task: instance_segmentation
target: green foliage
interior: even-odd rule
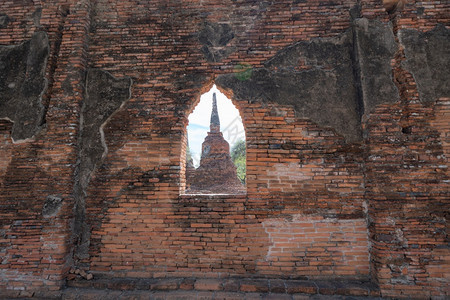
[[[246,153],[246,146],[245,141],[241,140],[238,140],[233,146],[231,150],[231,157],[233,161],[234,161],[240,157],[244,157],[245,159]]]
[[[186,150],[186,161],[188,161],[192,160],[192,157],[191,152],[189,146],[188,146]]]
[[[186,165],[189,166],[189,165],[194,166],[193,164],[193,160],[191,152],[189,146],[188,146],[186,150]]]
[[[245,141],[241,140],[237,141],[232,148],[231,153],[231,158],[237,169],[237,175],[239,180],[244,184],[245,184],[246,178],[246,146]]]
[[[237,79],[241,81],[245,81],[251,78],[253,70],[251,65],[246,63],[240,63],[234,67],[234,74]]]
[[[246,158],[244,157],[240,157],[234,161],[235,166],[236,164],[237,171],[237,175],[238,179],[243,183],[241,184],[245,184],[246,180]]]

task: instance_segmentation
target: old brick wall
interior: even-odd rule
[[[30,39],[33,33],[42,31],[47,33],[49,41],[49,56],[45,72],[46,84],[45,91],[39,101],[45,108],[45,116],[39,129],[32,138],[11,143],[11,125],[1,126],[2,142],[1,153],[10,152],[9,156],[1,156],[0,189],[1,216],[0,249],[2,260],[0,270],[2,295],[11,296],[28,296],[38,290],[47,293],[60,289],[65,279],[65,274],[70,266],[71,233],[69,225],[72,219],[73,199],[73,177],[76,160],[76,146],[80,105],[83,95],[83,87],[86,27],[89,21],[87,11],[90,4],[86,1],[47,1],[43,4],[39,1],[1,1],[1,12],[7,20],[0,29],[0,44],[10,46],[17,45]],[[44,212],[45,205],[49,199],[63,199],[52,213]],[[31,109],[26,107],[17,107],[16,111]]]
[[[161,276],[161,267],[177,276],[192,274],[199,276],[216,276],[220,273],[234,275],[259,275],[286,276],[287,270],[290,277],[330,277],[347,276],[367,278],[369,269],[367,228],[363,208],[363,194],[360,161],[354,161],[360,152],[353,150],[329,150],[337,156],[324,163],[324,154],[320,152],[319,140],[329,140],[323,147],[331,146],[330,137],[302,137],[293,133],[295,126],[287,133],[279,133],[279,141],[270,130],[260,130],[262,124],[280,123],[280,117],[267,116],[266,122],[256,119],[253,123],[260,135],[247,131],[249,164],[247,196],[232,197],[216,196],[178,196],[177,184],[170,191],[171,174],[161,174],[163,170],[154,169],[140,174],[137,180],[132,177],[137,167],[110,177],[108,181],[97,175],[92,184],[97,188],[91,192],[98,200],[92,202],[92,221],[94,225],[91,248],[92,263],[91,271],[108,273],[115,270],[116,276],[144,277],[149,276]],[[311,250],[305,249],[308,258],[300,263],[298,249],[288,246],[282,255],[272,251],[276,233],[269,234],[263,222],[286,222],[290,224],[292,218],[303,218],[307,220],[309,226],[320,227],[328,222],[349,224],[336,231],[312,231]],[[273,143],[280,143],[283,135],[295,137],[306,145],[306,140],[313,139],[318,154],[307,153],[307,148],[302,156],[309,164],[300,164],[300,158],[294,142],[289,143],[291,149],[282,149],[280,144],[274,144],[273,150],[261,141],[268,141],[268,137],[261,134],[270,135]],[[355,252],[360,253],[349,261],[334,262],[324,265],[317,262],[330,253]],[[122,177],[124,182],[120,191],[110,190],[110,180],[117,180]],[[270,113],[270,109],[260,109],[261,118]],[[308,219],[308,215],[326,215],[326,221],[323,217]],[[296,126],[307,126],[306,121]],[[302,238],[300,232],[293,238]],[[316,128],[310,124],[311,133]],[[316,178],[314,185],[310,182],[312,178]],[[355,221],[348,223],[347,218]],[[283,233],[278,237],[283,240]],[[279,167],[284,163],[286,168]]]
[[[390,17],[399,45],[393,70],[394,79],[400,93],[400,102],[393,106],[380,106],[368,120],[366,127],[368,132],[366,169],[367,173],[366,189],[371,219],[372,260],[373,268],[385,296],[402,297],[413,295],[417,297],[427,297],[448,294],[449,259],[448,240],[448,212],[450,207],[448,191],[448,157],[446,149],[449,120],[442,121],[448,109],[448,91],[434,95],[432,101],[425,101],[425,86],[419,86],[424,79],[418,70],[405,63],[411,55],[408,51],[408,45],[404,43],[405,30],[413,28],[423,32],[430,31],[439,23],[448,24],[449,5],[442,2],[426,1],[427,2],[406,3],[402,10],[392,13]],[[433,79],[428,83],[436,90],[441,78],[448,81],[448,75],[429,74]],[[421,70],[430,68],[433,54],[428,53],[428,59],[422,60]],[[429,48],[435,47],[430,43]],[[449,40],[444,38],[443,43]]]
[[[299,263],[292,249],[282,257],[267,258],[272,243],[262,224],[266,219],[288,219],[301,214],[316,214],[347,219],[365,220],[363,209],[363,183],[361,149],[349,147],[330,130],[322,130],[310,122],[296,120],[292,108],[243,101],[235,102],[241,113],[246,130],[248,154],[247,195],[238,211],[232,198],[197,200],[179,196],[181,152],[187,117],[201,94],[217,74],[233,72],[235,65],[244,62],[256,67],[283,47],[296,40],[336,34],[349,25],[349,9],[355,4],[349,1],[333,11],[314,3],[293,5],[289,3],[259,4],[243,2],[233,4],[232,14],[226,5],[212,2],[196,8],[189,2],[172,2],[135,5],[134,1],[115,3],[98,1],[95,5],[90,50],[92,67],[106,69],[117,77],[129,76],[133,78],[132,97],[122,110],[104,127],[109,151],[102,168],[96,173],[86,199],[88,214],[94,227],[91,242],[91,271],[107,273],[114,271],[117,276],[157,276],[163,269],[176,275],[193,274],[200,276],[216,276],[220,273],[282,276],[289,269],[291,277],[312,276],[358,276],[367,279],[369,272],[367,230],[362,230],[366,237],[351,244],[345,240],[334,241],[334,245],[345,244],[349,250],[354,246],[366,250],[365,259],[356,262],[361,268],[352,266],[350,271],[337,268],[335,263],[324,266],[307,261]],[[218,58],[217,47],[202,48],[198,35],[204,24],[228,23],[235,33],[230,45],[235,49],[228,57]],[[326,250],[318,248],[309,254],[316,263]],[[348,227],[346,234],[360,238],[361,232]],[[216,61],[209,62],[202,51],[216,54]],[[210,208],[218,200],[221,208]],[[117,23],[127,23],[127,27],[116,27]],[[331,15],[336,22],[325,21]],[[296,26],[296,18],[303,19]]]
[[[449,25],[449,5],[441,1],[412,2],[388,14],[380,1],[145,1],[70,0],[64,1],[5,1],[0,9],[12,20],[0,28],[0,45],[16,45],[31,38],[35,31],[46,31],[51,49],[46,68],[47,88],[41,100],[45,108],[44,125],[33,139],[13,144],[11,140],[12,122],[2,121],[0,128],[1,250],[2,258],[0,287],[6,291],[34,291],[60,288],[69,267],[76,266],[98,275],[117,277],[143,277],[186,276],[213,277],[233,275],[302,278],[370,280],[380,285],[382,295],[398,297],[447,295],[449,258],[447,222],[449,208],[448,175],[448,96],[443,85],[423,83],[422,78],[445,78],[446,74],[431,68],[429,74],[418,73],[410,41],[419,32],[428,32],[438,24]],[[203,196],[179,195],[184,189],[186,120],[201,96],[214,83],[227,94],[241,113],[247,137],[247,195]],[[88,115],[82,104],[93,99],[113,99],[120,92],[124,99],[116,106]],[[88,70],[107,71],[101,75],[112,86],[93,96],[86,76]],[[55,214],[43,214],[43,207],[54,199],[63,199]],[[384,32],[385,39],[366,44],[365,37],[383,36],[375,33]],[[294,77],[306,94],[289,84]],[[428,36],[429,40],[447,34],[442,30]],[[433,66],[436,53],[425,52],[431,57],[428,65]],[[389,84],[379,89],[377,78]],[[258,89],[258,80],[270,88]],[[365,62],[376,61],[375,70]],[[244,67],[248,73],[235,74]],[[125,94],[129,82],[129,99]]]

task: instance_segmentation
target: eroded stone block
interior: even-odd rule
[[[450,97],[450,86],[449,82],[450,74],[450,30],[443,25],[439,25],[432,30],[424,33],[411,29],[404,29],[400,31],[399,37],[400,43],[404,46],[406,59],[404,64],[407,70],[412,73],[417,84],[421,103],[432,103],[442,97]]]
[[[6,119],[10,120],[14,123],[12,131],[12,138],[16,142],[32,138],[39,130],[43,121],[45,109],[42,103],[42,96],[46,89],[47,85],[47,80],[45,77],[45,70],[49,53],[49,42],[46,32],[38,32],[32,35],[32,39],[16,46],[0,46],[0,119]]]
[[[362,18],[354,20],[354,26],[356,43],[355,47],[359,71],[359,79],[361,87],[363,106],[363,113],[367,115],[371,113],[377,106],[383,103],[393,103],[399,100],[399,93],[393,81],[392,74],[391,60],[394,56],[397,49],[397,46],[391,26],[380,21]]]
[[[349,32],[339,37],[326,39],[317,39],[306,42],[302,41],[284,49],[265,63],[263,68],[254,69],[248,79],[234,74],[221,75],[216,79],[216,84],[227,89],[232,89],[234,96],[237,100],[259,101],[277,103],[283,105],[292,105],[298,118],[308,118],[322,126],[331,127],[351,141],[359,140],[361,136],[360,116],[358,112],[357,91],[354,82],[351,51],[352,47],[352,36]]]
[[[202,51],[205,56],[207,60],[212,62],[219,61],[226,57],[234,51],[234,47],[227,47],[227,45],[234,37],[234,33],[230,25],[226,24],[212,23],[206,22],[203,27],[199,34],[198,38],[201,44],[203,44]]]
[[[48,195],[44,203],[42,211],[42,216],[43,214],[44,218],[48,218],[56,216],[60,210],[62,206],[63,199],[60,197],[52,195]]]

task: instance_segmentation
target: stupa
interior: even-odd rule
[[[217,106],[216,94],[214,92],[213,97],[213,102],[210,123],[210,129],[202,145],[202,153],[199,167],[194,171],[190,170],[186,175],[187,187],[186,193],[191,194],[237,194],[245,192],[245,187],[237,177],[236,168],[231,159],[229,143],[225,140],[220,129],[220,121]]]

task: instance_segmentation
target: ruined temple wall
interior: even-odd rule
[[[106,274],[113,272],[117,276],[135,276],[139,277],[160,276],[163,268],[173,276],[186,276],[191,273],[199,276],[238,275],[308,277],[335,277],[367,278],[369,273],[369,260],[367,228],[363,208],[363,193],[360,161],[355,161],[360,151],[349,154],[347,149],[336,157],[323,158],[323,154],[303,153],[302,158],[307,163],[299,166],[299,150],[279,148],[267,151],[269,145],[249,140],[249,172],[247,196],[178,196],[177,189],[172,187],[174,174],[169,168],[151,169],[140,173],[137,166],[108,176],[106,167],[97,173],[90,191],[92,196],[88,198],[94,228],[91,243],[91,271]],[[285,236],[286,232],[270,232],[277,222],[293,229],[291,238]],[[254,123],[268,125],[277,118],[268,116],[270,109]],[[303,139],[305,145],[308,139],[318,145],[317,138],[311,133],[311,137]],[[323,265],[318,262],[319,257],[327,256],[327,262]],[[296,126],[313,128],[312,124],[302,122]],[[306,222],[308,227],[305,234],[300,231]],[[336,231],[331,229],[338,224],[344,227]],[[267,137],[258,136],[258,141],[267,140]],[[346,259],[342,258],[342,253],[347,253]],[[111,186],[118,187],[111,191]]]
[[[137,45],[120,47],[120,32],[109,36],[108,31],[96,31],[92,49],[93,66],[107,69],[118,76],[126,75],[135,78],[133,90],[137,100],[131,99],[128,105],[139,112],[148,100],[152,113],[142,122],[123,117],[111,128],[118,128],[126,121],[129,131],[140,132],[140,142],[128,134],[111,130],[113,145],[125,137],[133,139],[130,144],[111,154],[111,166],[133,166],[123,171],[123,183],[129,184],[136,175],[148,176],[137,168],[142,159],[157,179],[139,180],[115,193],[104,184],[108,196],[97,197],[99,189],[91,190],[92,216],[97,216],[99,203],[112,203],[102,224],[97,218],[97,231],[92,242],[92,271],[113,272],[119,276],[148,276],[148,271],[158,274],[159,265],[169,265],[169,270],[180,275],[198,271],[277,276],[287,271],[292,276],[368,276],[369,268],[375,281],[380,283],[384,295],[399,296],[420,292],[424,296],[445,293],[445,271],[440,272],[436,266],[446,264],[443,225],[445,221],[440,217],[431,223],[424,219],[410,223],[422,206],[399,189],[411,190],[410,177],[416,178],[415,185],[435,179],[436,186],[427,188],[424,205],[437,208],[447,207],[444,176],[434,165],[446,162],[440,153],[442,141],[424,119],[434,119],[432,109],[408,103],[415,100],[404,95],[410,89],[400,80],[395,86],[399,95],[392,94],[391,101],[412,107],[411,117],[407,123],[421,129],[414,140],[403,141],[406,148],[426,150],[421,137],[428,136],[436,141],[436,152],[420,162],[420,175],[405,167],[405,155],[396,156],[399,163],[393,163],[392,154],[399,151],[399,131],[409,132],[408,125],[392,125],[402,110],[400,104],[378,105],[365,114],[366,148],[339,146],[347,144],[333,132],[306,121],[296,121],[292,116],[297,113],[278,105],[271,106],[229,94],[242,114],[248,137],[248,196],[243,205],[252,213],[239,214],[229,207],[236,217],[223,222],[233,229],[221,224],[213,208],[206,208],[199,201],[181,208],[172,208],[183,201],[177,195],[179,175],[174,164],[180,151],[170,145],[179,146],[185,120],[195,100],[216,74],[232,72],[236,63],[246,62],[256,69],[280,50],[298,40],[337,36],[350,27],[348,12],[354,3],[346,3],[341,7],[325,11],[311,3],[299,4],[297,8],[283,9],[283,1],[266,8],[239,5],[239,19],[233,19],[233,13],[223,14],[220,4],[213,6],[217,16],[212,14],[206,19],[210,22],[227,22],[233,28],[235,37],[228,46],[236,47],[229,54],[220,50],[197,43],[196,30],[201,30],[204,20],[195,18],[197,12],[190,9],[188,3],[181,4],[181,14],[172,13],[180,8],[167,4],[151,8],[153,18],[138,17],[145,11],[141,6],[134,16],[119,13],[122,8],[118,5],[108,13],[128,19],[124,34],[141,37]],[[312,215],[341,220],[350,218],[360,225],[365,223],[364,198],[369,204],[370,240],[373,246],[368,252],[364,231],[350,231],[361,239],[343,250],[360,249],[361,262],[345,263],[347,269],[341,269],[339,262],[316,266],[307,259],[298,264],[299,258],[292,249],[282,259],[275,247],[277,236],[268,231],[264,224],[294,223],[285,227],[291,229],[302,222],[284,220],[286,215],[320,224]],[[407,6],[403,17],[399,17],[395,24],[426,31],[445,21],[446,7],[429,2],[419,7]],[[378,2],[364,1],[362,5],[361,16],[386,22],[393,19]],[[392,239],[401,239],[404,231],[413,239],[428,238],[428,244],[421,246],[392,243]],[[301,256],[316,259],[329,251],[324,240],[313,241],[311,245],[322,243],[323,247]],[[104,17],[109,10],[99,2],[97,8],[107,29],[114,22]],[[441,232],[440,236],[421,236],[413,229],[418,223],[430,232]],[[260,238],[257,248],[244,243],[249,233]],[[137,231],[144,241],[151,231],[157,238],[147,242],[132,242]],[[141,216],[119,230],[115,224],[123,224],[128,214]],[[260,8],[262,17],[245,18],[245,11]],[[403,201],[415,204],[406,208],[388,194],[391,189]],[[171,154],[162,168],[159,163],[160,151]],[[98,183],[104,178],[120,179],[104,170],[104,175],[98,174]],[[179,135],[167,137],[168,123]],[[137,50],[153,42],[152,52]],[[147,140],[149,134],[141,124],[147,125],[155,144]],[[325,240],[336,243],[332,235],[325,235]],[[229,258],[247,252],[235,262]],[[150,262],[142,265],[140,258],[146,256]],[[189,19],[198,26],[184,26]],[[431,264],[423,254],[431,252]],[[142,225],[133,232],[126,228]],[[145,80],[149,73],[154,74],[151,81]],[[174,227],[173,218],[183,224]],[[185,40],[182,44],[163,42]],[[395,216],[395,220],[385,219],[385,215]],[[401,57],[390,66],[395,69]],[[371,160],[381,155],[381,162]],[[365,263],[369,254],[372,264]],[[255,260],[261,262],[256,266],[250,262]],[[151,211],[144,203],[153,204]],[[246,42],[239,45],[239,36]],[[155,192],[148,192],[150,184]],[[309,68],[301,63],[299,68]],[[396,172],[402,167],[406,172]]]
[[[365,127],[367,131],[366,194],[369,206],[373,269],[384,295],[394,297],[403,297],[413,295],[417,297],[427,297],[448,294],[448,260],[449,256],[447,224],[449,207],[448,181],[448,156],[446,150],[448,127],[449,121],[441,121],[448,110],[449,88],[443,88],[449,77],[448,68],[448,55],[443,57],[439,49],[448,48],[448,34],[435,29],[437,24],[449,26],[448,16],[450,11],[448,3],[432,1],[421,2],[405,1],[403,7],[389,14],[398,47],[393,65],[393,79],[399,91],[400,99],[395,105],[386,106],[382,105],[369,117]]]
[[[103,165],[95,174],[87,198],[89,220],[94,227],[91,243],[91,271],[99,273],[113,273],[119,276],[157,276],[164,267],[176,276],[191,273],[208,276],[220,273],[281,276],[289,271],[289,276],[336,277],[340,276],[366,278],[369,274],[369,253],[363,208],[362,150],[357,146],[349,148],[332,130],[321,128],[311,122],[298,120],[290,105],[259,103],[253,99],[241,99],[233,96],[230,89],[224,88],[240,111],[246,128],[247,146],[247,197],[241,201],[246,210],[235,211],[235,198],[196,200],[179,196],[180,180],[181,151],[187,117],[200,96],[219,74],[231,74],[244,63],[256,69],[280,50],[298,40],[341,35],[350,25],[349,11],[355,3],[349,0],[330,10],[315,3],[228,3],[209,2],[199,6],[188,2],[171,2],[134,5],[133,1],[114,3],[96,1],[92,23],[90,53],[92,67],[106,69],[117,77],[128,76],[133,78],[132,97],[104,128],[108,152]],[[348,223],[340,233],[353,241],[349,247],[347,239],[337,237],[331,232],[323,232],[324,248],[313,248],[320,238],[303,247],[309,257],[299,264],[300,256],[288,245],[285,256],[273,250],[271,259],[266,258],[275,241],[279,241],[276,233],[267,234],[262,222],[287,222],[294,217],[318,225],[354,219],[356,223]],[[353,247],[362,253],[353,263],[338,258],[322,266],[316,265],[317,260],[327,252],[352,251]],[[222,23],[223,37],[208,34],[208,30],[220,28]],[[221,38],[227,38],[226,45],[218,44]],[[253,232],[259,241],[254,245]],[[220,202],[220,208],[210,207]],[[309,215],[327,216],[315,218]],[[295,222],[291,226],[302,226]],[[219,216],[227,214],[224,220]]]
[[[5,117],[7,126],[2,126],[2,154],[6,152],[9,156],[1,156],[0,188],[1,216],[1,254],[2,260],[0,270],[2,297],[28,296],[41,292],[47,295],[61,288],[64,283],[65,274],[70,266],[71,231],[73,200],[73,179],[76,162],[76,151],[79,114],[79,109],[83,94],[85,29],[88,23],[87,14],[88,2],[82,1],[2,1],[1,10],[4,22],[0,28],[0,36],[2,51],[7,48],[15,51],[32,39],[31,51],[25,52],[24,57],[14,56],[26,66],[27,83],[20,87],[16,95],[15,106],[2,106],[0,119]],[[7,80],[16,76],[19,86],[22,74],[13,74]],[[33,124],[23,130],[19,128],[24,124]],[[39,107],[39,112],[33,115],[34,107]],[[35,66],[43,66],[42,70],[36,71]],[[3,102],[6,94],[2,89]]]
[[[18,144],[11,144],[12,122],[0,127],[0,153],[9,156],[0,163],[0,182],[2,206],[2,251],[8,260],[1,265],[2,289],[20,291],[60,288],[68,268],[72,265],[110,276],[133,277],[245,275],[249,276],[370,279],[380,284],[382,295],[395,297],[445,295],[448,276],[447,216],[448,206],[448,158],[444,155],[448,145],[448,96],[441,85],[424,81],[425,94],[415,86],[424,78],[446,79],[445,68],[429,68],[431,74],[418,73],[414,57],[405,63],[417,32],[398,33],[408,27],[425,33],[439,23],[448,25],[448,4],[434,1],[407,4],[402,11],[388,15],[380,1],[361,1],[361,10],[353,9],[357,1],[333,1],[333,5],[314,1],[277,1],[270,3],[204,1],[200,4],[187,1],[60,1],[37,5],[8,0],[2,10],[16,20],[0,30],[1,45],[13,45],[30,39],[36,29],[48,32],[49,56],[45,74],[49,84],[43,99],[46,126],[38,130],[35,139]],[[247,135],[247,195],[212,198],[179,196],[183,180],[185,129],[189,113],[214,81],[232,100],[240,111]],[[62,206],[55,216],[43,217],[44,202],[62,198]],[[90,115],[82,103],[102,103]],[[38,7],[42,7],[40,28],[35,21]],[[443,49],[433,46],[437,52],[423,52],[433,58]],[[350,16],[368,19],[352,23]],[[77,228],[70,228],[74,217]],[[375,62],[375,70],[366,62]],[[78,247],[69,247],[74,240]]]

